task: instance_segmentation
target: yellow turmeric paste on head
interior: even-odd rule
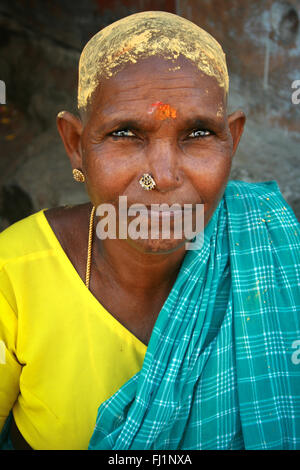
[[[229,80],[224,52],[218,42],[209,34],[191,21],[171,13],[158,11],[148,11],[131,15],[113,23],[95,34],[86,45],[81,54],[79,64],[78,109],[86,108],[94,91],[99,84],[100,78],[109,78],[119,71],[129,63],[135,63],[140,59],[156,55],[161,56],[165,59],[174,61],[181,55],[193,62],[199,70],[209,76],[215,77],[220,87],[223,87],[226,94],[228,93]]]

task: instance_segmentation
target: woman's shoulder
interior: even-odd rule
[[[50,209],[43,209],[13,224],[0,233],[0,269],[8,262],[19,261],[29,259],[33,259],[37,256],[45,256],[46,252],[50,253],[59,249],[59,242],[65,249],[69,243],[64,243],[70,234],[73,234],[73,238],[76,238],[80,232],[80,222],[86,212],[86,205],[66,206]],[[73,233],[76,232],[76,237]]]
[[[45,243],[45,239],[43,227],[44,209],[12,224],[0,233],[0,262],[1,264],[9,259],[18,258],[38,250],[41,249],[41,244],[44,248]]]
[[[258,196],[264,196],[268,194],[276,196],[282,195],[278,183],[274,180],[267,181],[261,182],[249,182],[238,180],[230,180],[226,186],[225,195],[228,198],[232,197],[241,196],[249,198],[254,198]]]
[[[264,215],[271,214],[278,219],[281,220],[282,211],[286,211],[290,219],[297,225],[298,223],[297,219],[291,207],[282,194],[279,185],[275,180],[263,182],[246,182],[238,180],[230,180],[227,185],[224,195],[225,200],[228,208],[231,213],[245,214],[248,213],[250,217],[260,216],[263,213],[262,218],[265,219]]]

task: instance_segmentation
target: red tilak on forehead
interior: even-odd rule
[[[150,109],[147,113],[151,114],[155,112],[155,118],[159,120],[164,120],[170,118],[176,119],[176,110],[173,108],[168,104],[164,104],[163,102],[159,101],[152,104]]]

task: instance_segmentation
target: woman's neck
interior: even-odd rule
[[[139,291],[147,293],[167,289],[174,284],[176,278],[185,254],[185,249],[184,245],[170,253],[146,253],[136,249],[126,240],[112,239],[100,240],[95,237],[93,252],[93,259],[94,267],[103,275],[112,277],[117,284],[125,289],[129,289],[133,292]]]

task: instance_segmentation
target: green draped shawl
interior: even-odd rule
[[[293,212],[283,198],[275,181],[264,183],[247,183],[239,181],[230,181],[219,205],[204,232],[204,244],[199,250],[187,251],[176,281],[156,321],[141,370],[100,406],[89,449],[188,449],[300,449],[300,336],[299,323],[300,301],[299,285],[300,255],[300,236],[299,225]]]

